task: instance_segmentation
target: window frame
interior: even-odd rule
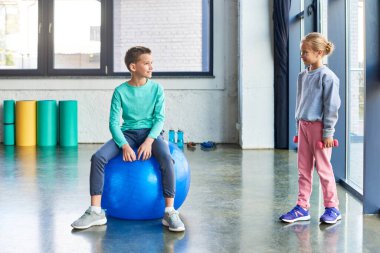
[[[7,77],[23,77],[27,76],[48,77],[70,76],[87,77],[121,77],[130,76],[130,73],[125,68],[125,72],[114,72],[113,43],[114,43],[113,34],[113,1],[102,0],[98,0],[101,5],[101,36],[100,68],[96,69],[54,69],[54,1],[48,0],[38,0],[38,22],[39,26],[38,43],[37,69],[0,69],[0,76]],[[208,71],[180,71],[154,72],[154,76],[161,77],[213,77],[213,0],[205,0],[202,4],[207,3],[209,8],[208,16],[202,14],[202,19],[208,19],[209,27],[208,34],[201,34],[208,36],[209,40],[208,49],[209,47],[208,58]],[[49,32],[49,26],[51,26],[51,32]]]

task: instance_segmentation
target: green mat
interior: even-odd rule
[[[3,137],[4,145],[15,145],[15,100],[4,100],[3,103]]]
[[[4,145],[15,145],[15,125],[13,124],[6,124],[2,125],[4,126]]]
[[[59,141],[61,146],[65,147],[74,146],[78,146],[78,134],[77,117],[78,119],[77,112],[77,106],[78,104],[76,100],[67,100],[63,101],[59,101]]]
[[[55,146],[57,143],[57,127],[58,123],[57,112],[57,104],[56,100],[42,100],[37,102],[37,146]]]
[[[13,100],[4,100],[3,105],[3,122],[4,124],[15,123],[15,101]]]

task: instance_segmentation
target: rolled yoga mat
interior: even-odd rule
[[[77,114],[77,100],[66,100],[64,101],[59,101],[59,138],[60,145],[64,147],[74,146],[78,146],[78,137]]]
[[[13,100],[4,100],[3,105],[3,137],[4,145],[14,145],[15,143],[15,101]]]
[[[4,114],[3,115],[3,120],[4,124],[9,123],[14,124],[15,122],[15,101],[13,100],[4,100],[3,105]]]
[[[16,146],[36,146],[36,101],[32,100],[33,101],[17,101],[16,104]]]
[[[4,129],[3,127],[4,133],[4,145],[11,146],[13,146],[15,143],[15,125],[13,124],[4,124]]]
[[[57,119],[57,104],[56,100],[42,100],[37,102],[37,146],[55,146],[57,143],[57,124],[58,126]]]

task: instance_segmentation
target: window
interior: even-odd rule
[[[348,137],[347,150],[347,181],[361,192],[363,188],[363,160],[364,114],[365,84],[365,64],[364,57],[365,53],[364,48],[365,43],[364,26],[364,0],[348,0],[347,19],[347,30],[348,66],[347,76],[348,74],[347,101],[347,116],[348,120],[347,133]]]
[[[320,4],[319,6],[320,12],[319,10],[320,16],[319,21],[320,19],[320,26],[319,24],[320,30],[320,31],[327,39],[328,37],[328,0],[320,0]],[[328,65],[328,57],[324,57],[323,60],[323,64]]]
[[[0,76],[15,75],[21,76],[26,75],[55,76],[60,75],[125,75],[128,71],[124,64],[124,56],[127,49],[133,46],[142,45],[150,48],[153,53],[155,75],[206,75],[212,75],[212,0],[175,0],[171,1],[159,0],[154,1],[150,0],[33,0],[8,0],[0,2]]]
[[[146,1],[123,0],[115,0],[114,5],[114,72],[125,72],[125,67],[122,55],[123,56],[128,48],[142,44],[147,46],[154,52],[153,56],[155,70],[159,72],[209,72],[209,54],[210,50],[209,35],[209,20],[202,17],[202,13],[209,13],[209,6],[204,4],[206,1],[198,0]],[[145,8],[149,4],[151,8]]]
[[[92,39],[94,35],[99,37],[100,33],[96,34],[96,29],[93,27],[100,27],[101,23],[101,5],[99,1],[95,0],[82,0],[78,1],[70,0],[54,0],[54,26],[53,30],[54,38],[54,50],[53,69],[100,69],[100,63],[101,41]],[[51,26],[49,33],[53,32]]]
[[[22,1],[14,0],[8,0],[6,1],[0,1],[0,70],[29,69],[37,69],[38,41],[38,0],[26,0]]]

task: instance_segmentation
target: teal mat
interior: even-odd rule
[[[15,145],[15,125],[13,124],[6,124],[2,125],[4,126],[4,145],[11,146],[11,145]]]
[[[4,100],[3,105],[3,122],[4,124],[15,123],[15,101],[13,100]]]
[[[57,143],[57,131],[58,119],[57,104],[56,100],[42,100],[37,102],[37,146],[55,146]]]
[[[77,112],[77,108],[78,104],[76,100],[67,100],[63,101],[59,101],[59,142],[61,146],[65,147],[74,146],[78,146],[78,134],[77,117],[78,119]]]

